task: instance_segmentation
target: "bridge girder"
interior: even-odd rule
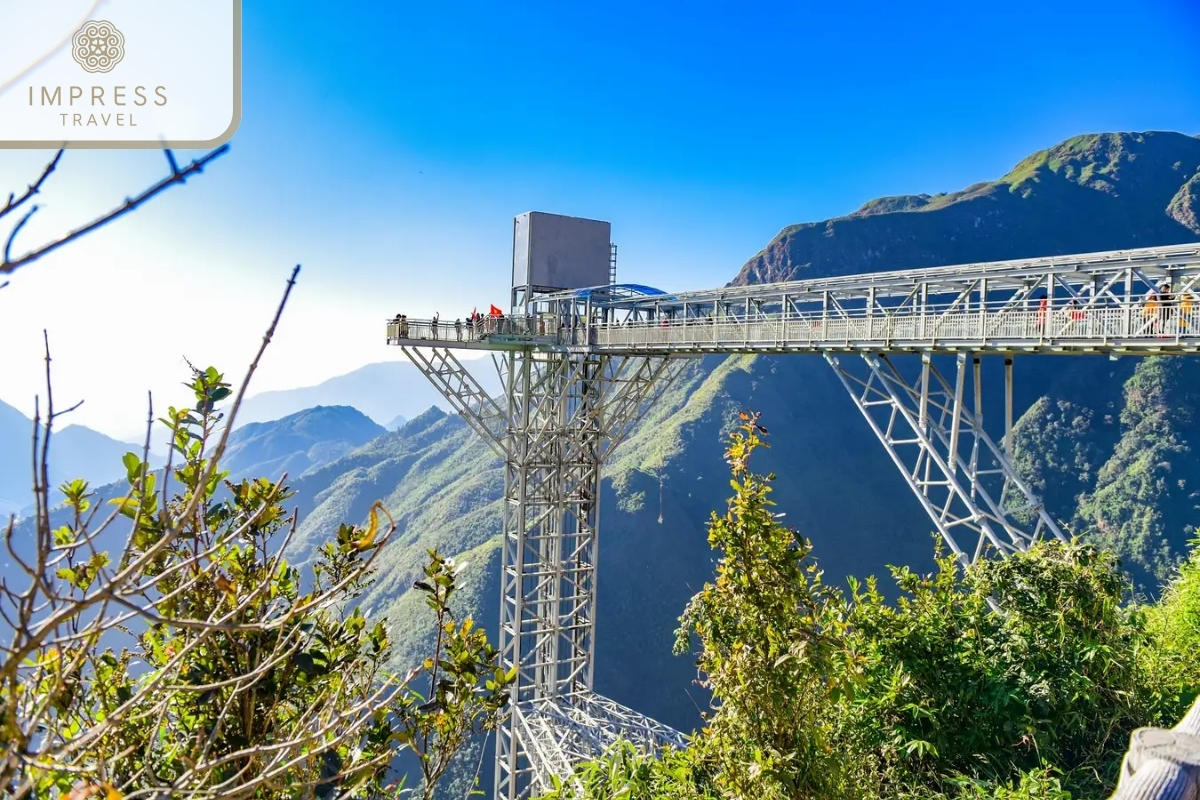
[[[907,378],[886,354],[870,353],[858,358],[826,357],[871,428],[930,517],[943,540],[964,564],[983,558],[990,547],[1003,556],[1026,550],[1036,541],[1049,537],[1065,541],[1065,535],[1024,480],[1016,473],[1011,461],[1011,359],[1006,360],[1006,433],[1002,445],[996,443],[983,426],[981,363],[978,356],[957,355],[953,383],[946,379],[928,356],[923,357],[915,379]],[[969,405],[966,383],[969,373],[971,381]]]

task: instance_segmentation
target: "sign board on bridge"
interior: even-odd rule
[[[611,250],[611,226],[608,222],[537,212],[528,212],[515,217],[514,227],[513,288],[526,287],[533,291],[553,291],[606,285],[609,281]]]

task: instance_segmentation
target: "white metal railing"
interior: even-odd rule
[[[391,320],[387,326],[388,342],[398,344],[418,341],[456,343],[511,343],[514,339],[538,344],[589,345],[605,348],[736,349],[741,347],[822,348],[859,345],[927,347],[943,343],[988,347],[1003,346],[1137,344],[1162,344],[1187,340],[1190,346],[1200,340],[1200,302],[1165,306],[1138,305],[1041,309],[993,307],[931,309],[926,313],[868,313],[864,308],[850,313],[798,313],[750,316],[721,316],[680,320],[670,318],[635,322],[575,324],[555,316],[486,317],[473,321]]]
[[[582,326],[564,325],[558,317],[544,315],[525,317],[500,317],[488,316],[473,320],[389,320],[387,324],[387,336],[389,343],[418,341],[456,343],[482,343],[493,337],[513,337],[567,344],[572,343],[584,344],[586,338]]]
[[[1150,342],[1200,338],[1200,307],[1107,307],[1095,308],[1061,308],[1048,311],[1037,310],[981,309],[945,311],[940,313],[868,315],[799,314],[654,321],[592,326],[592,344],[601,347],[640,347],[651,346],[711,348],[744,345],[817,348],[839,344],[930,345],[941,342],[992,344],[1072,342],[1084,345],[1143,340]]]

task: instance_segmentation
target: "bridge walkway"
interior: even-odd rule
[[[606,286],[542,296],[516,316],[490,317],[471,321],[394,320],[387,325],[388,344],[497,350],[534,349],[599,352],[611,355],[678,355],[710,353],[984,353],[1125,354],[1196,353],[1200,348],[1200,246],[1192,245],[891,272],[670,294],[620,295],[604,301]]]

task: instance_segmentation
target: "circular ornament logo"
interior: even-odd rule
[[[124,36],[112,23],[105,21],[91,21],[84,24],[74,35],[72,41],[72,56],[88,73],[108,73],[124,58]]]

